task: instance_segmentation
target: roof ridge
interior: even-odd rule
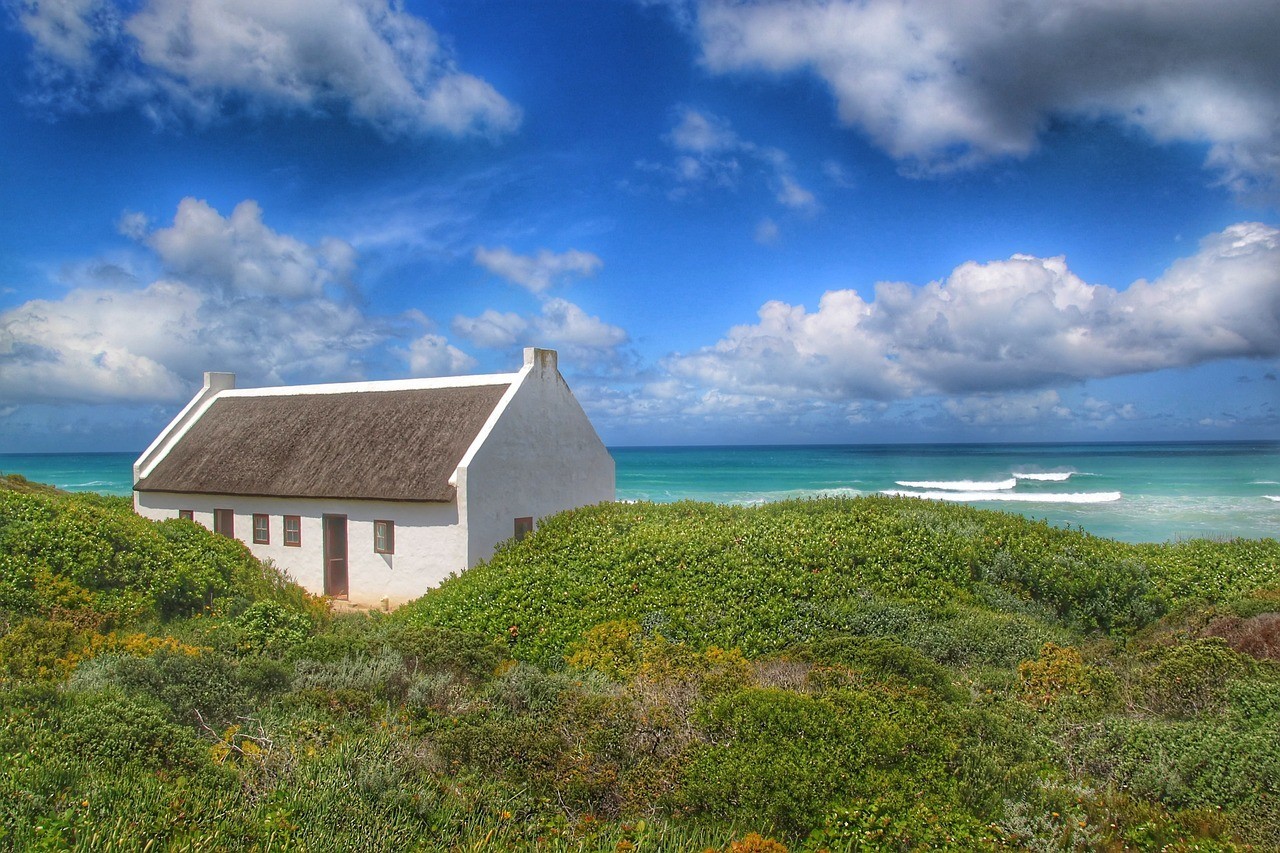
[[[239,397],[298,396],[316,394],[363,393],[393,391],[428,390],[513,384],[519,377],[519,373],[505,373],[439,377],[428,377],[386,380],[372,380],[313,384],[309,385],[287,385],[223,390],[216,395],[221,398]]]

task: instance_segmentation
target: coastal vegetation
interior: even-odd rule
[[[1270,539],[1128,545],[999,513],[901,498],[826,499],[741,508],[698,503],[598,505],[546,519],[535,533],[394,613],[335,613],[239,545],[182,519],[156,523],[134,516],[127,499],[71,495],[4,478],[0,493],[0,846],[21,849],[329,850],[339,849],[736,850],[1260,850],[1280,848],[1280,543]]]

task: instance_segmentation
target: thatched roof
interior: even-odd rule
[[[141,491],[283,497],[342,498],[405,501],[452,501],[456,490],[447,482],[510,383],[422,389],[267,395],[220,396],[135,489]]]

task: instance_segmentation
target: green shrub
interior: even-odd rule
[[[387,624],[382,633],[382,640],[404,657],[409,666],[419,671],[446,671],[474,680],[488,679],[508,657],[506,644],[492,639],[480,633],[423,625],[413,625],[405,622],[385,620]]]
[[[8,681],[23,680],[61,680],[72,670],[78,655],[88,645],[88,638],[70,623],[36,618],[26,618],[16,624],[0,637],[0,686]]]
[[[412,680],[412,673],[398,653],[389,648],[372,655],[358,654],[336,661],[319,661],[301,660],[296,663],[292,686],[295,691],[323,691],[338,694],[360,693],[367,695],[371,702],[403,701]]]
[[[1017,667],[1021,685],[1021,698],[1034,708],[1042,710],[1057,708],[1069,711],[1092,713],[1111,704],[1117,698],[1119,686],[1117,678],[1112,672],[1086,663],[1077,649],[1046,642],[1037,659],[1025,661]]]
[[[1229,813],[1253,809],[1280,796],[1280,720],[1273,716],[1259,721],[1209,717],[1193,721],[1111,719],[1090,726],[1072,749],[1073,759],[1089,773],[1138,798],[1157,801],[1171,809],[1192,808],[1221,808]],[[1280,827],[1258,827],[1259,831],[1274,831]]]
[[[819,827],[834,809],[845,808],[886,788],[907,784],[944,792],[954,790],[946,770],[956,748],[941,733],[938,708],[909,697],[839,689],[812,697],[771,689],[749,689],[711,701],[699,715],[708,743],[693,749],[679,790],[673,795],[677,808],[725,822],[761,826],[796,839]]]
[[[1143,705],[1157,713],[1179,717],[1190,717],[1209,711],[1216,711],[1224,705],[1228,686],[1233,681],[1249,674],[1252,670],[1250,659],[1234,651],[1221,638],[1203,638],[1170,647],[1154,649],[1143,654],[1140,660],[1148,666],[1137,679]]]
[[[903,791],[889,791],[828,813],[821,828],[810,835],[807,846],[841,850],[866,851],[992,850],[999,848],[1000,837],[991,826],[948,804],[932,805],[927,799],[909,798]]]
[[[258,562],[241,542],[217,535],[189,521],[176,520],[154,523],[136,515],[128,501],[87,494],[24,494],[0,489],[0,606],[31,615],[73,610],[97,612],[100,619],[128,622],[150,617],[175,619],[204,611],[224,596],[239,596],[251,601],[263,598],[279,601],[297,611],[309,607],[307,595],[273,568]]]
[[[912,648],[894,640],[883,638],[833,637],[815,643],[798,651],[819,661],[844,664],[855,668],[878,680],[901,683],[914,687],[926,688],[947,699],[958,699],[962,695],[952,683],[951,673],[944,667]]]
[[[117,690],[107,690],[72,694],[62,712],[57,728],[66,754],[114,767],[134,766],[152,769],[163,768],[177,770],[197,768],[206,758],[207,752],[191,728],[175,724],[169,719],[168,708],[153,699],[125,694]]]
[[[1226,601],[1261,586],[1280,584],[1280,542],[1201,544],[1191,547],[1126,545],[1000,513],[881,497],[785,502],[752,508],[695,504],[606,504],[563,513],[543,521],[537,534],[499,551],[488,564],[474,567],[391,616],[392,620],[470,631],[507,643],[514,658],[555,667],[588,630],[610,622],[637,623],[643,631],[701,647],[737,648],[753,658],[841,633],[894,638],[945,664],[1012,664],[1033,656],[1045,642],[1070,642],[1071,632],[1099,630],[1117,634],[1135,632],[1172,607],[1198,600]],[[994,601],[1023,603],[1013,612],[993,612]]]
[[[150,697],[166,708],[172,721],[188,726],[220,728],[233,723],[238,716],[247,710],[248,694],[240,682],[234,662],[212,654],[195,655],[162,650],[148,657],[126,655],[105,657],[88,677],[72,679],[71,687],[97,687],[112,683],[129,695]]]
[[[223,626],[223,642],[241,654],[264,655],[283,655],[298,647],[307,639],[313,628],[311,620],[305,613],[301,613],[273,600],[261,600],[255,602]]]

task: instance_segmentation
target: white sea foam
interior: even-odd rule
[[[896,481],[896,485],[912,489],[939,490],[953,492],[980,492],[1001,491],[1014,489],[1017,484],[1015,479],[1010,479],[995,481],[973,481],[969,480],[951,481]]]
[[[1041,503],[1064,503],[1085,504],[1106,503],[1120,500],[1122,496],[1121,492],[1064,493],[1018,493],[1007,491],[992,492],[974,491],[970,492],[950,491],[912,491],[900,489],[896,490],[884,490],[883,494],[956,502],[976,502],[995,501]]]
[[[1016,479],[1021,480],[1052,482],[1062,482],[1067,480],[1072,476],[1074,472],[1047,472],[1041,473],[1019,472],[1014,472],[1012,476]]]
[[[850,487],[834,487],[817,489],[796,489],[749,493],[718,498],[732,505],[745,506],[760,506],[765,504],[788,500],[839,497],[851,498],[865,495],[864,491]]]
[[[864,491],[850,487],[837,487],[817,490],[813,495],[819,497],[857,497],[863,495]]]
[[[1265,498],[1271,501],[1276,502],[1280,502],[1280,495],[1264,495]]]

